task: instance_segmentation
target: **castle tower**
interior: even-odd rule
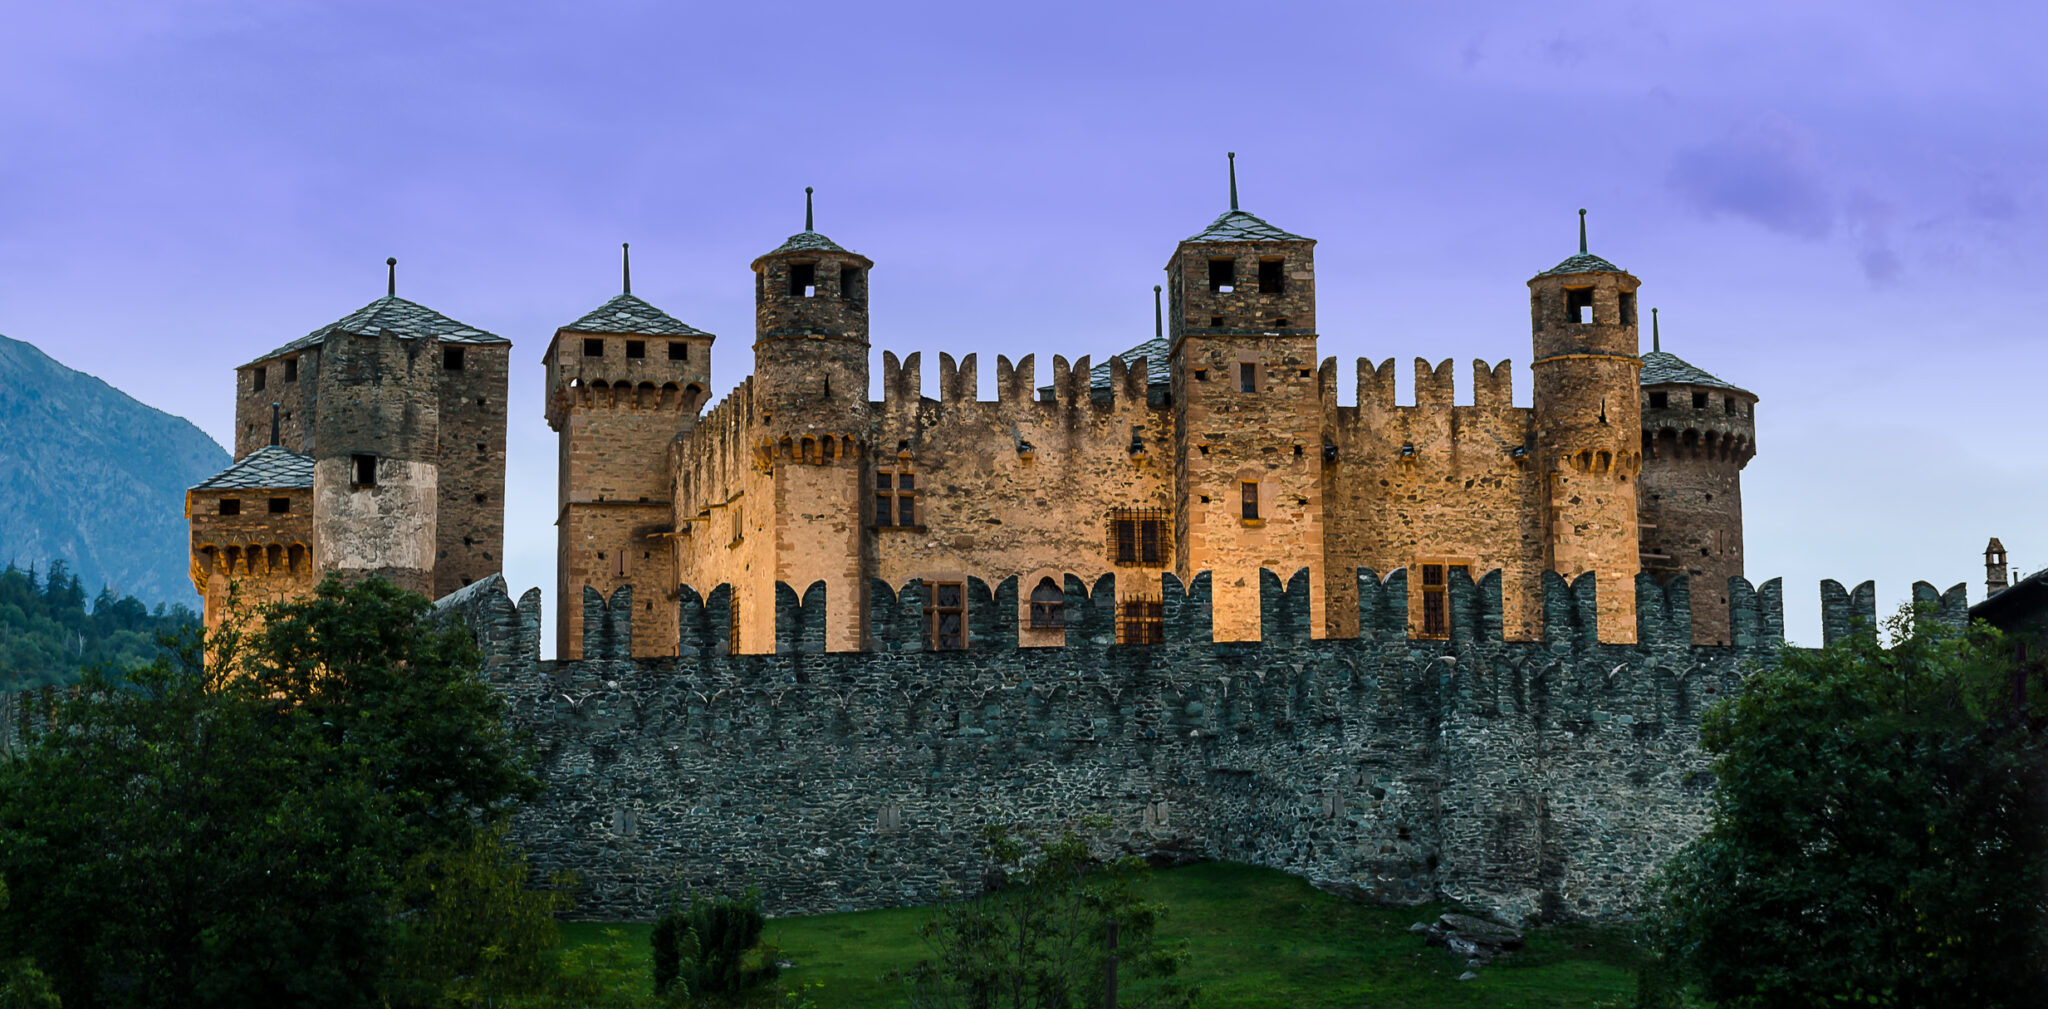
[[[1313,240],[1284,231],[1239,208],[1232,153],[1229,209],[1204,230],[1180,242],[1166,266],[1172,397],[1175,420],[1175,565],[1183,581],[1204,570],[1211,571],[1215,640],[1251,640],[1260,637],[1259,570],[1270,569],[1284,580],[1301,567],[1311,568],[1311,584],[1322,585],[1321,407],[1318,393]],[[1325,601],[1320,592],[1312,596],[1312,626],[1322,633]]]
[[[1597,574],[1600,640],[1612,642],[1635,641],[1634,579],[1639,570],[1637,476],[1640,470],[1640,406],[1636,277],[1587,250],[1584,211],[1580,211],[1580,252],[1530,280],[1533,344],[1534,407],[1538,462],[1544,475],[1544,562],[1569,581],[1588,571]]]
[[[2009,587],[2009,575],[2006,550],[1998,538],[1994,537],[1989,540],[1985,552],[1986,582],[1986,598],[2001,593]]]
[[[559,438],[556,654],[565,659],[581,658],[585,587],[594,589],[607,601],[622,586],[633,585],[632,645],[637,656],[675,655],[677,650],[677,579],[668,465],[670,442],[693,425],[708,386],[713,335],[683,323],[631,293],[629,262],[622,251],[623,291],[593,311],[557,330],[546,353],[547,421]]]
[[[1740,473],[1755,453],[1755,396],[1661,350],[1661,335],[1653,308],[1653,351],[1642,356],[1641,395],[1643,461],[1638,493],[1641,516],[1641,562],[1644,570],[1661,580],[1688,573],[1694,641],[1699,644],[1729,644],[1728,580],[1744,573]]]
[[[395,296],[395,258],[386,262],[392,272],[388,297],[321,333],[320,376],[311,452],[315,571],[321,576],[333,571],[347,577],[380,576],[402,588],[432,596],[438,528],[441,417],[438,381],[443,362],[441,326],[420,325],[416,317],[432,313]]]
[[[747,513],[743,535],[758,538],[759,563],[747,564],[748,582],[734,585],[740,651],[753,652],[773,650],[775,581],[785,582],[801,593],[818,580],[827,583],[826,647],[834,651],[862,648],[868,564],[864,563],[864,527],[872,522],[869,488],[886,473],[893,488],[901,473],[915,473],[914,461],[869,452],[869,258],[843,248],[814,229],[812,190],[807,187],[805,229],[754,261],[757,318],[754,383],[754,455],[765,493]]]

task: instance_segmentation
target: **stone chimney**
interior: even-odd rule
[[[2008,568],[2006,550],[1997,538],[1993,537],[1989,540],[1985,553],[1986,583],[1986,598],[1995,595],[2008,588]]]

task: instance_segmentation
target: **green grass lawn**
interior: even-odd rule
[[[1477,981],[1458,982],[1464,963],[1407,931],[1412,922],[1434,919],[1443,907],[1392,909],[1355,904],[1317,891],[1301,879],[1278,871],[1228,863],[1207,863],[1158,873],[1143,887],[1148,898],[1166,903],[1170,910],[1159,932],[1167,940],[1188,939],[1192,953],[1187,976],[1203,988],[1202,1004],[1217,1007],[1384,1007],[1390,1009],[1582,1007],[1625,1004],[1634,991],[1635,950],[1622,930],[1570,926],[1533,931],[1524,950],[1481,971]],[[884,973],[909,966],[927,953],[915,931],[931,914],[927,909],[908,908],[772,919],[765,933],[796,966],[782,974],[789,983],[823,981],[819,1004],[833,1009],[903,1005],[902,987],[880,980]],[[640,961],[647,957],[649,925],[577,922],[563,925],[566,943],[602,942],[605,928],[623,929]]]

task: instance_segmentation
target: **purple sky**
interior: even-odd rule
[[[818,229],[872,258],[875,348],[925,352],[930,387],[940,352],[1101,358],[1150,335],[1150,289],[1174,244],[1225,209],[1223,151],[1237,150],[1245,209],[1318,240],[1321,353],[1339,358],[1347,403],[1352,359],[1396,357],[1405,401],[1414,357],[1459,359],[1459,402],[1469,402],[1469,360],[1513,358],[1518,402],[1529,398],[1526,279],[1575,250],[1575,208],[1591,208],[1592,250],[1635,272],[1665,322],[1666,349],[1761,395],[1758,456],[1744,473],[1750,577],[1785,576],[1791,636],[1816,641],[1818,578],[1877,579],[1885,611],[1920,577],[1981,595],[1984,539],[2000,535],[2021,568],[2048,566],[2048,407],[2042,404],[2048,66],[2037,51],[2048,17],[2036,4],[1975,4],[1966,18],[1896,3],[1809,5],[1248,4],[805,4],[0,2],[0,329],[229,441],[232,367],[381,295],[386,255],[400,258],[399,293],[515,341],[507,578],[553,588],[553,436],[542,419],[540,355],[554,330],[616,293],[618,242],[634,242],[637,294],[717,335],[714,382],[722,396],[751,366],[750,260],[801,227],[801,187],[818,187]]]

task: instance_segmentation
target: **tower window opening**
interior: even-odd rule
[[[1113,540],[1115,564],[1123,566],[1157,566],[1164,563],[1164,534],[1166,513],[1161,509],[1114,509],[1111,514],[1111,529]]]
[[[1633,325],[1637,324],[1636,303],[1636,294],[1629,292],[1621,292],[1618,297],[1621,325]]]
[[[453,371],[459,371],[464,369],[464,350],[460,347],[449,347],[444,349],[443,360],[444,370]]]
[[[1260,519],[1259,500],[1259,484],[1255,481],[1242,481],[1241,486],[1241,519],[1248,521],[1255,521]]]
[[[583,340],[583,357],[602,357],[604,353],[604,340],[592,338]]]
[[[1654,391],[1649,394],[1649,404],[1652,408],[1659,409],[1669,408],[1669,397],[1668,392],[1662,391]]]
[[[1694,409],[1706,409],[1708,405],[1708,394],[1701,392],[1694,392],[1692,398],[1692,404]]]
[[[288,358],[283,363],[283,380],[287,383],[295,383],[298,378],[298,358]]]
[[[1594,292],[1592,288],[1566,288],[1566,313],[1569,321],[1578,324],[1589,324],[1594,321],[1593,312]]]
[[[1214,293],[1234,293],[1236,281],[1235,259],[1212,259],[1208,261],[1208,278],[1210,291]]]
[[[1257,393],[1257,364],[1250,362],[1241,362],[1239,366],[1240,391],[1244,393]]]
[[[816,282],[816,265],[808,263],[792,264],[790,271],[789,295],[808,298],[815,296]]]
[[[1260,260],[1258,267],[1259,289],[1261,294],[1285,294],[1284,260]]]
[[[1043,578],[1031,592],[1029,601],[1030,609],[1029,626],[1033,629],[1057,629],[1064,626],[1064,616],[1065,594],[1050,578]]]
[[[291,502],[289,497],[273,497],[268,500],[268,513],[273,514],[285,514],[290,512],[290,506]]]
[[[262,391],[266,388],[267,368],[263,367],[251,368],[252,391]]]
[[[927,632],[927,651],[965,650],[965,623],[964,584],[957,582],[936,582],[926,581],[925,585],[927,596],[924,610]]]
[[[644,359],[646,355],[645,341],[629,340],[626,344],[626,358],[631,359]]]
[[[377,456],[369,454],[357,454],[352,456],[353,484],[358,487],[374,487],[377,482]]]
[[[687,361],[689,357],[688,352],[689,348],[687,342],[677,341],[670,341],[667,345],[667,358],[672,361]]]
[[[1221,328],[1224,324],[1224,318],[1221,316],[1212,316],[1210,319],[1210,328]]]
[[[1194,370],[1194,376],[1197,381],[1204,382],[1208,381],[1208,373],[1207,369],[1198,368]]]
[[[1288,317],[1279,317],[1274,320],[1274,324],[1275,328],[1287,328],[1291,325]]]
[[[862,286],[863,277],[860,269],[851,267],[846,267],[841,269],[840,280],[840,291],[842,299],[856,300],[865,296]]]
[[[1422,580],[1421,588],[1423,624],[1420,637],[1432,639],[1448,639],[1447,572],[1469,571],[1466,565],[1423,564],[1421,568]]]
[[[1118,616],[1116,640],[1119,645],[1149,646],[1163,644],[1163,602],[1157,598],[1118,599]]]
[[[1737,413],[1736,402],[1732,396],[1727,396],[1723,398],[1724,410],[1726,414],[1733,415]]]
[[[221,498],[219,502],[218,513],[223,516],[235,516],[240,514],[240,500],[236,498]]]

